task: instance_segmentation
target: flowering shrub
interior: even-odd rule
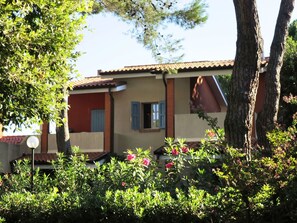
[[[212,139],[216,137],[216,134],[214,130],[206,130],[206,135],[210,138]]]
[[[189,152],[189,148],[186,146],[184,146],[181,148],[183,154],[184,153],[188,153]]]
[[[150,151],[139,148],[132,150],[128,150],[126,154],[126,160],[121,161],[113,157],[110,162],[100,166],[97,166],[97,171],[101,173],[97,178],[98,188],[103,194],[107,190],[125,190],[132,187],[137,186],[142,190],[145,188],[150,188],[152,189],[161,188],[163,183],[161,179],[162,174],[158,171],[158,167],[156,162],[154,162]]]
[[[162,171],[157,162],[152,159],[150,151],[138,148],[134,150],[128,150],[126,158],[122,161],[112,157],[110,162],[91,169],[86,166],[87,157],[74,155],[66,159],[62,154],[53,164],[55,171],[51,176],[41,174],[37,171],[34,179],[36,180],[34,194],[30,190],[27,173],[29,172],[30,166],[28,162],[19,162],[16,168],[19,174],[8,176],[3,181],[0,203],[0,215],[8,222],[102,222],[180,222],[185,221],[189,222],[198,221],[202,216],[197,207],[203,207],[202,203],[197,206],[197,200],[188,200],[182,191],[176,190],[174,186],[170,185],[171,171]],[[179,153],[176,157],[190,153],[191,149],[175,146]],[[174,162],[168,162],[166,167],[177,170]],[[198,193],[193,188],[192,193]],[[17,181],[21,184],[14,185]]]
[[[293,125],[286,129],[277,129],[267,134],[272,144],[272,155],[268,157],[262,155],[263,150],[259,148],[254,148],[251,160],[246,160],[244,150],[228,147],[223,140],[223,131],[216,129],[215,135],[206,133],[207,138],[201,141],[199,148],[190,148],[183,139],[166,138],[165,157],[165,163],[153,159],[150,151],[139,148],[127,151],[125,158],[121,159],[113,158],[107,163],[91,168],[86,167],[87,157],[75,155],[66,158],[61,154],[53,164],[54,172],[49,175],[43,174],[37,169],[34,176],[34,192],[30,190],[29,174],[30,166],[28,161],[18,162],[15,168],[16,174],[6,175],[1,178],[0,215],[0,222],[41,222],[45,223],[56,222],[97,222],[151,222],[155,223],[160,222],[249,222],[297,222],[297,156],[296,147],[297,121],[294,115]]]
[[[143,162],[142,162],[144,166],[148,167],[150,163],[150,159],[146,158],[143,158]]]
[[[165,165],[166,169],[169,169],[173,167],[174,166],[174,162],[170,162]]]
[[[134,160],[136,157],[136,155],[134,154],[128,154],[127,156],[127,160],[130,161]]]

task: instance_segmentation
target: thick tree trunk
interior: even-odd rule
[[[266,136],[266,133],[272,130],[276,127],[279,106],[280,92],[281,85],[280,82],[280,73],[283,62],[283,58],[285,50],[285,44],[292,12],[294,7],[295,0],[282,0],[281,3],[278,17],[275,29],[274,37],[272,43],[270,51],[270,56],[269,63],[267,69],[267,73],[265,77],[266,92],[263,110],[258,115],[256,126],[257,126],[257,131],[258,143],[269,151],[270,151],[270,147],[269,142]]]
[[[65,107],[60,113],[60,118],[62,121],[62,123],[58,124],[56,128],[56,140],[58,151],[58,152],[63,153],[64,153],[64,155],[68,156],[72,154],[70,139],[69,129],[68,122],[68,110],[66,105]],[[63,101],[63,103],[67,103],[66,97],[66,93],[64,92],[65,97]]]
[[[229,145],[238,148],[244,148],[247,153],[247,158],[250,158],[250,152],[252,145],[252,137],[253,117],[259,78],[259,74],[262,56],[262,40],[260,30],[259,20],[257,11],[256,0],[234,0],[237,23],[237,28],[238,32],[237,37],[237,49],[231,81],[230,90],[229,104],[225,121],[225,125],[226,139]]]

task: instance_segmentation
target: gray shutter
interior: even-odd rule
[[[140,102],[131,102],[131,117],[132,121],[131,122],[131,126],[133,130],[139,130],[140,128]]]
[[[166,120],[166,114],[165,101],[160,101],[159,104],[159,114],[160,128],[163,129],[164,129],[166,125],[165,126]]]
[[[104,131],[105,121],[105,111],[101,109],[96,109],[91,111],[91,131],[94,132],[102,132]]]

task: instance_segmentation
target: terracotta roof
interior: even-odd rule
[[[174,69],[180,71],[195,71],[202,70],[223,69],[232,69],[234,64],[234,60],[217,60],[215,61],[204,61],[182,62],[176,63],[158,64],[144,65],[130,66],[126,66],[122,68],[118,69],[111,70],[105,71],[99,71],[99,75],[122,73],[126,73],[147,72],[159,72],[170,69]],[[269,59],[265,58],[262,63],[262,66],[266,64],[268,60]]]
[[[125,84],[125,82],[121,82],[113,80],[114,79],[106,78],[104,79],[98,76],[93,76],[95,77],[87,77],[83,79],[75,81],[72,82],[73,87],[74,91],[76,89],[83,89],[98,88],[102,88],[117,87],[117,86]]]
[[[0,142],[6,143],[9,144],[13,144],[18,145],[20,144],[25,140],[26,136],[2,136],[2,138],[0,138]]]
[[[53,161],[57,159],[57,154],[55,153],[35,153],[34,156],[34,163],[37,164],[50,164],[52,160]],[[108,153],[106,152],[90,152],[86,153],[80,153],[88,157],[87,162],[93,162],[98,161],[106,156],[107,156]],[[26,159],[30,160],[31,158],[31,154],[24,154],[24,155],[20,157],[17,159],[15,160],[21,160]]]

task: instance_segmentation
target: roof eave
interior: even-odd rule
[[[106,87],[95,87],[97,86],[92,87],[80,88],[75,89],[75,88],[69,92],[70,95],[83,94],[100,93],[113,92],[117,92],[125,90],[127,87],[127,85],[125,84],[121,84],[121,85]]]

